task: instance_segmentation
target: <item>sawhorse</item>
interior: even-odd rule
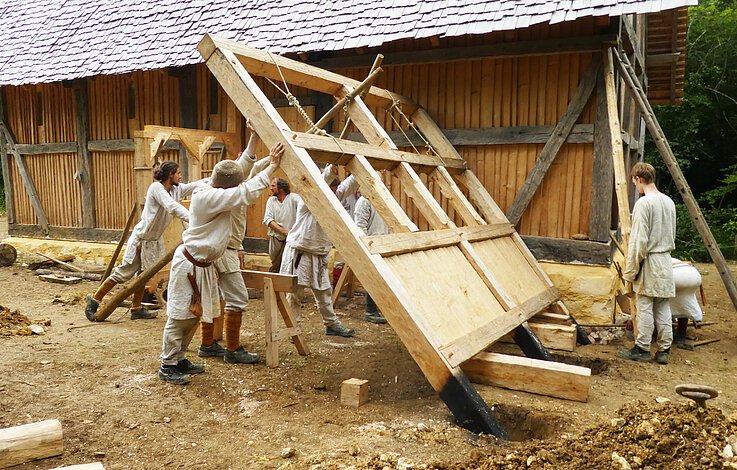
[[[246,286],[250,288],[263,290],[264,304],[266,347],[266,365],[271,368],[279,367],[279,341],[287,338],[291,338],[299,354],[305,356],[310,354],[308,347],[302,336],[301,330],[287,301],[286,294],[297,292],[297,276],[247,270],[241,270]],[[280,315],[286,327],[280,327],[279,317]]]
[[[337,301],[339,298],[342,290],[346,289],[346,298],[350,300],[354,297],[355,287],[355,276],[347,263],[344,263],[341,274],[334,288],[332,299],[333,306],[335,306]]]

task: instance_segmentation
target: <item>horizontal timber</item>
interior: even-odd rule
[[[522,235],[522,239],[534,256],[539,261],[546,261],[562,263],[581,264],[607,266],[611,265],[611,258],[612,250],[611,243],[604,243],[585,240],[577,240],[543,237]]]
[[[422,232],[369,236],[361,237],[372,254],[378,254],[384,256],[392,256],[410,252],[421,251],[455,245],[462,241],[477,242],[511,235],[514,231],[512,224],[497,224],[493,225],[482,225],[471,227],[463,227]]]
[[[558,291],[555,287],[551,287],[509,310],[501,320],[497,318],[469,333],[453,340],[438,348],[452,366],[457,366],[471,357],[479,351],[484,349],[494,342],[546,308],[561,298]]]
[[[448,62],[484,59],[502,57],[516,57],[550,55],[567,53],[600,52],[603,43],[608,43],[616,40],[616,36],[612,34],[602,35],[512,42],[475,46],[456,47],[418,51],[395,52],[385,53],[381,66]],[[375,56],[370,54],[333,57],[310,62],[311,65],[326,69],[334,69],[371,67]]]
[[[574,325],[551,324],[535,322],[537,316],[530,319],[528,325],[546,348],[563,351],[573,352],[575,348],[576,344],[577,331]],[[501,337],[500,342],[515,343],[514,339],[511,334]]]
[[[241,270],[242,276],[247,287],[260,290],[264,289],[264,281],[266,278],[271,279],[274,291],[291,293],[297,291],[297,276],[250,270]]]
[[[484,352],[477,355],[462,364],[462,369],[473,382],[537,394],[582,402],[586,402],[590,391],[591,375],[591,370],[588,368],[561,363],[495,353]]]
[[[69,227],[49,226],[48,238],[52,239],[81,241],[104,242],[112,242],[117,243],[123,230],[117,230],[93,228]],[[16,224],[9,224],[8,229],[9,235],[13,236],[39,238],[47,238],[42,228],[38,225]]]
[[[375,169],[393,169],[399,164],[404,162],[408,163],[422,172],[434,170],[438,166],[447,165],[447,170],[455,174],[466,170],[465,161],[443,161],[438,157],[431,155],[425,155],[388,149],[363,143],[326,136],[296,132],[286,131],[285,137],[291,140],[294,145],[307,150],[316,161],[341,165],[346,165],[354,155],[361,155],[367,158]]]
[[[22,155],[37,155],[46,154],[69,153],[77,153],[77,142],[63,142],[61,143],[31,144],[16,144],[15,147],[16,151]]]

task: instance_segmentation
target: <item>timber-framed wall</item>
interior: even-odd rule
[[[3,157],[10,234],[111,241],[126,222],[127,211],[135,199],[133,136],[147,125],[182,127],[236,133],[244,145],[246,137],[244,121],[204,64],[174,69],[136,72],[123,75],[90,77],[69,82],[0,88],[0,116],[11,135],[0,134],[0,153]],[[574,95],[593,60],[600,59],[602,47],[613,42],[636,63],[644,78],[646,47],[646,15],[623,17],[589,17],[553,25],[542,24],[518,30],[472,36],[397,41],[378,48],[386,57],[376,85],[407,96],[426,108],[505,212],[509,211]],[[598,75],[593,89],[571,129],[521,214],[517,227],[539,259],[607,265],[611,257],[610,230],[617,228],[617,212],[613,189],[612,150],[603,96],[603,75]],[[618,108],[626,167],[641,157],[644,127],[624,86],[618,85]],[[349,50],[332,57],[304,57],[315,64],[358,79],[365,77],[374,55],[374,50]],[[294,87],[290,89],[311,116],[321,116],[333,104],[328,96]],[[305,125],[277,88],[259,83],[293,129]],[[248,237],[265,237],[262,203],[248,208]],[[375,111],[380,123],[401,146],[403,136],[390,115]],[[187,151],[172,141],[158,157],[183,162]],[[402,194],[395,194],[419,227],[427,224]],[[201,169],[206,172],[216,161],[209,158]],[[24,182],[24,177],[32,180],[36,196]],[[2,141],[14,139],[7,147]]]

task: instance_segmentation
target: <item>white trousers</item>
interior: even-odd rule
[[[318,309],[323,319],[323,323],[327,327],[340,323],[334,311],[332,301],[332,287],[324,290],[319,290],[312,288],[312,291],[316,300]],[[302,297],[302,292],[305,286],[298,286],[297,291],[296,292],[287,294],[287,300],[297,320],[301,318],[301,307],[299,299]]]
[[[657,333],[657,344],[659,352],[670,348],[673,340],[672,321],[671,312],[668,298],[658,298],[638,295],[636,303],[637,311],[636,320],[637,322],[638,334],[635,342],[637,346],[649,352],[654,329]]]

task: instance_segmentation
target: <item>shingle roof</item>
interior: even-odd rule
[[[600,16],[650,12],[696,4],[696,0],[358,0],[3,0],[0,4],[0,30],[4,39],[0,44],[0,86],[57,81],[101,74],[115,74],[185,65],[202,62],[195,45],[208,32],[279,53],[293,53],[378,46],[399,39],[476,34],[527,27],[534,24],[570,21],[583,16]]]

